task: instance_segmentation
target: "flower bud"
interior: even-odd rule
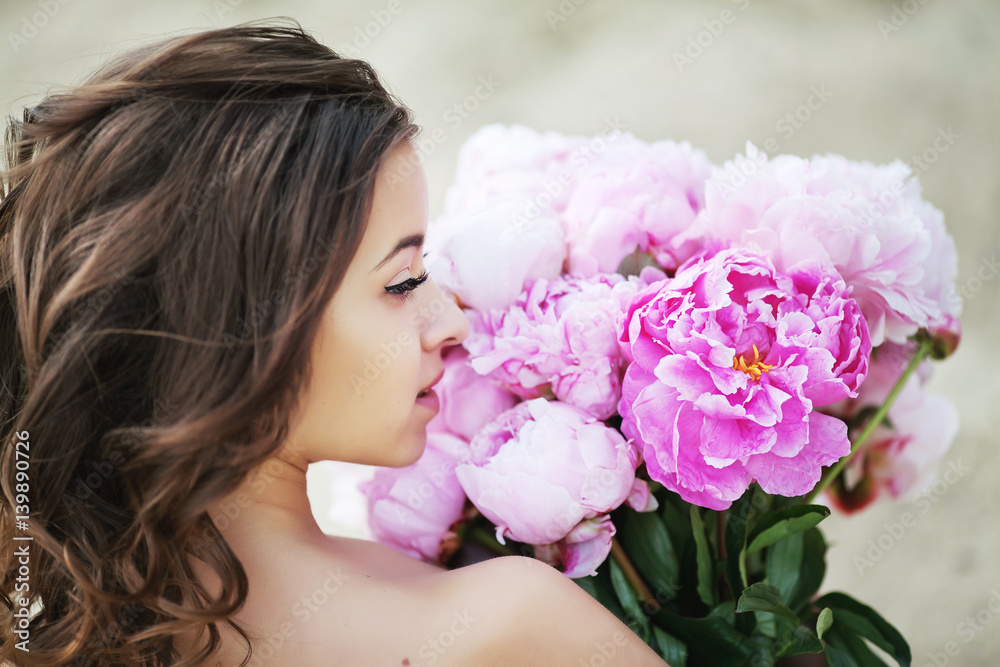
[[[940,360],[950,356],[957,348],[961,339],[961,325],[958,319],[950,315],[945,315],[942,322],[929,330],[922,330],[922,334],[930,338],[932,344],[930,355],[933,359]]]

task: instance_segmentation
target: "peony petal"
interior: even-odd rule
[[[809,492],[819,482],[822,467],[831,465],[850,452],[850,443],[847,437],[847,426],[842,420],[812,411],[809,416],[808,440],[796,456],[787,459],[770,453],[754,455],[747,460],[746,468],[765,492],[790,497],[800,496]]]

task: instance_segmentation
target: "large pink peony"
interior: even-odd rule
[[[528,218],[544,209],[558,215],[567,204],[569,188],[556,189],[550,183],[560,181],[560,174],[565,171],[579,172],[581,164],[586,164],[585,158],[591,137],[566,136],[555,132],[540,132],[522,125],[489,124],[478,128],[463,144],[459,152],[454,182],[446,193],[445,210],[448,215],[460,215],[482,209],[485,202],[515,199],[523,204],[516,213]],[[571,180],[563,176],[563,182]]]
[[[456,477],[456,468],[468,454],[468,443],[458,437],[442,432],[428,432],[425,451],[415,463],[403,468],[378,468],[372,480],[362,485],[361,490],[368,497],[369,525],[375,540],[413,557],[433,562],[443,561],[442,542],[452,525],[461,519],[466,496]]]
[[[704,183],[712,167],[704,153],[686,142],[660,141],[647,144],[609,122],[609,130],[598,137],[572,137],[552,132],[540,133],[522,126],[487,125],[475,132],[461,147],[455,181],[446,194],[444,210],[428,229],[429,271],[437,282],[458,297],[462,305],[481,310],[508,307],[528,282],[538,278],[554,279],[565,272],[582,278],[617,271],[625,258],[642,255],[671,270],[701,248],[700,239],[680,239],[704,204]]]
[[[534,280],[509,308],[469,313],[470,333],[463,345],[471,352],[471,367],[524,399],[551,396],[577,407],[600,419],[606,419],[615,413],[621,394],[621,383],[625,362],[618,340],[624,309],[637,292],[666,274],[652,267],[646,267],[640,275],[626,278],[618,274],[598,274],[588,279],[566,278]]]
[[[513,222],[521,206],[520,200],[508,199],[488,202],[481,208],[437,220],[428,230],[428,273],[447,291],[458,296],[461,305],[478,309],[507,307],[520,293],[525,282],[538,278],[555,278],[560,274],[566,254],[564,230],[554,216],[538,216],[517,227]]]
[[[565,234],[559,216],[567,201],[578,168],[574,166],[591,138],[564,136],[554,132],[540,133],[525,126],[492,124],[480,128],[467,139],[460,150],[455,180],[446,193],[443,213],[428,228],[428,269],[437,283],[458,296],[463,305],[479,309],[507,307],[521,291],[525,282],[538,278],[555,278],[561,273],[566,255]]]
[[[769,159],[748,142],[746,155],[725,164],[706,182],[706,203],[697,223],[687,235],[690,239],[708,236],[767,251],[780,272],[804,260],[816,259],[832,263],[850,288],[868,323],[873,345],[878,346],[885,340],[901,343],[920,328],[934,328],[959,315],[961,302],[956,293],[957,257],[954,242],[945,230],[942,213],[921,198],[919,181],[901,160],[885,165],[850,161],[838,155],[814,156],[811,160],[785,154]]]
[[[701,244],[693,240],[679,241],[680,234],[688,229],[704,204],[704,184],[711,172],[711,164],[702,150],[692,148],[688,142],[659,141],[649,145],[626,132],[610,144],[606,154],[592,163],[580,176],[561,216],[567,234],[569,274],[585,276],[616,271],[624,258],[637,250],[648,255],[665,269],[674,269],[698,250]]]
[[[633,362],[626,371],[620,407],[623,433],[642,447],[649,474],[689,502],[714,509],[724,509],[744,493],[753,479],[768,493],[794,497],[809,492],[819,479],[821,469],[850,452],[845,423],[813,409],[855,395],[867,371],[871,345],[866,323],[842,279],[829,266],[803,261],[787,273],[778,273],[765,254],[734,248],[692,261],[680,268],[674,278],[654,284],[630,303],[620,341]]]
[[[472,503],[497,527],[497,538],[503,543],[505,536],[527,544],[548,545],[564,539],[581,522],[607,513],[635,496],[637,451],[621,434],[573,406],[540,398],[520,403],[480,431],[470,444],[471,460],[456,467],[457,477]]]

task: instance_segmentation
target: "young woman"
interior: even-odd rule
[[[457,305],[428,278],[421,259],[428,212],[426,179],[410,141],[418,128],[365,62],[340,57],[294,26],[247,25],[173,38],[120,56],[78,87],[48,97],[9,126],[0,217],[0,419],[2,423],[2,660],[19,665],[663,665],[630,630],[557,570],[525,557],[504,557],[447,572],[374,543],[328,536],[320,531],[307,504],[305,471],[309,463],[328,459],[402,467],[419,458],[437,402],[431,388],[442,374],[441,350],[464,339],[468,325]],[[398,351],[391,364],[367,385],[352,382],[386,345]]]

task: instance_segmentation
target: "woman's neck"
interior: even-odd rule
[[[268,460],[246,478],[238,488],[215,504],[208,512],[228,542],[242,535],[305,533],[312,535],[322,535],[321,531],[313,515],[307,494],[306,479],[306,462],[280,453]],[[260,533],[265,528],[268,533]]]

